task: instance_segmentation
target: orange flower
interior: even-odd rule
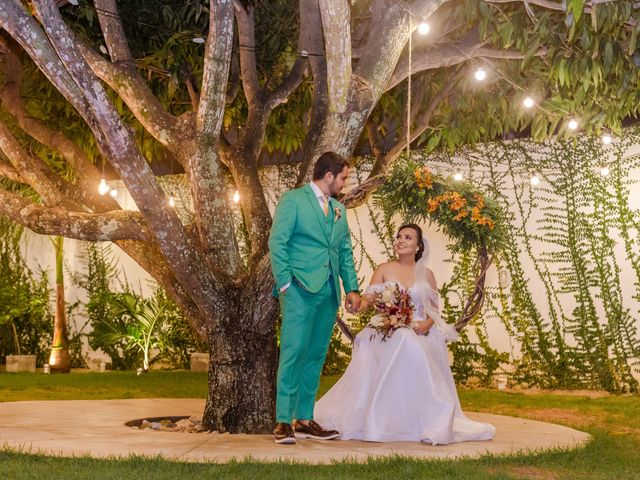
[[[454,216],[453,220],[455,221],[459,221],[468,216],[469,211],[465,209],[461,209],[456,216]]]
[[[466,199],[463,197],[457,192],[451,192],[450,199],[452,200],[450,205],[450,209],[453,211],[457,211],[463,208],[466,204]]]
[[[482,210],[484,207],[485,206],[484,199],[481,195],[476,192],[473,194],[475,201],[476,199],[476,204],[479,210]]]
[[[427,166],[420,168],[419,166],[414,172],[414,176],[416,180],[416,183],[420,188],[429,189],[432,187],[433,183],[432,176],[430,171]]]
[[[440,204],[439,197],[435,197],[437,198],[430,199],[428,202],[427,211],[430,213],[434,213],[438,208]]]

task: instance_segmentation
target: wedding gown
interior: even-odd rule
[[[315,405],[314,418],[323,428],[340,430],[342,440],[352,439],[381,442],[400,441],[424,441],[435,445],[455,442],[493,439],[495,432],[494,425],[469,420],[462,411],[448,360],[446,341],[458,339],[454,328],[443,321],[438,313],[438,295],[422,276],[409,290],[414,307],[414,320],[424,320],[427,315],[436,321],[426,336],[419,335],[409,328],[400,328],[383,342],[381,334],[369,327],[362,330],[355,338],[351,362],[342,377]],[[381,292],[389,282],[368,286],[366,293]]]

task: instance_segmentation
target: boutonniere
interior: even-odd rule
[[[339,207],[335,207],[334,210],[334,223],[338,221],[341,218],[342,214],[341,210]]]

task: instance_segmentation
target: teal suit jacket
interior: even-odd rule
[[[292,281],[294,276],[305,289],[312,293],[318,293],[325,284],[331,272],[339,305],[341,300],[340,280],[341,278],[345,292],[358,291],[358,282],[353,257],[351,238],[348,226],[345,206],[335,199],[329,201],[329,215],[325,217],[314,192],[308,183],[304,187],[286,192],[279,201],[275,213],[269,241],[271,263],[277,291]]]

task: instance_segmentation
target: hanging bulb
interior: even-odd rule
[[[199,37],[195,37],[191,40],[195,43],[199,44],[203,44],[205,43],[205,39],[201,37],[197,36]]]
[[[523,106],[528,109],[533,107],[535,103],[534,99],[533,98],[528,96],[523,101]]]
[[[102,196],[107,195],[105,194],[109,192],[109,187],[107,184],[105,179],[103,178],[101,178],[100,183],[98,189],[98,193]]]
[[[418,33],[420,33],[422,35],[426,35],[428,34],[430,30],[430,26],[429,24],[425,22],[421,22],[418,27]]]
[[[457,181],[461,181],[463,178],[463,174],[459,171],[457,171],[453,176],[454,180]]]
[[[174,206],[175,208],[175,200],[173,194],[171,194],[168,201],[168,205],[173,208]]]
[[[610,171],[608,167],[609,166],[603,165],[600,169],[600,175],[603,177],[605,177],[609,175]]]
[[[530,179],[530,183],[532,186],[536,186],[540,183],[540,179],[536,172],[531,177]]]
[[[485,70],[484,69],[480,67],[475,71],[474,76],[477,81],[481,81],[485,80],[487,75]]]
[[[608,145],[611,144],[613,139],[612,139],[611,135],[607,134],[604,134],[602,137],[602,142],[604,145]]]
[[[240,199],[240,195],[238,190],[236,190],[233,196],[233,200],[235,204],[239,203]]]
[[[578,127],[578,123],[576,119],[571,119],[568,123],[568,128],[572,130],[576,130]]]
[[[118,193],[117,189],[114,188],[110,190],[110,195],[115,198],[118,194]]]

